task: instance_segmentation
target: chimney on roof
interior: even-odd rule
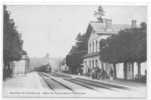
[[[112,20],[110,19],[104,19],[105,29],[110,29],[112,26]]]
[[[137,24],[137,21],[136,20],[132,20],[131,23],[131,28],[136,28],[137,26],[136,22]]]

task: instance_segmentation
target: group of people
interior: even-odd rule
[[[98,68],[100,67],[96,67],[90,70],[89,68],[89,76],[93,78],[94,79],[113,79],[114,77],[114,73],[113,69],[109,69],[111,70],[107,73],[108,72],[103,69]]]

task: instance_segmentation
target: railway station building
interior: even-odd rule
[[[111,70],[115,70],[113,68],[113,64],[106,63],[101,61],[100,58],[99,51],[100,53],[100,41],[103,39],[105,39],[113,35],[119,34],[118,33],[119,31],[124,29],[134,27],[132,28],[137,27],[136,22],[136,20],[132,20],[131,24],[112,24],[112,20],[104,17],[103,22],[91,21],[88,26],[86,35],[87,34],[89,34],[88,43],[88,49],[87,53],[84,57],[83,64],[83,74],[90,73],[89,70],[90,72],[93,68],[97,67],[104,70],[109,74]],[[123,66],[122,62],[121,64],[117,64],[116,73],[117,78],[124,78]],[[134,79],[134,73],[138,74],[137,73],[137,67],[133,69],[130,65],[128,69],[127,68],[127,72],[128,74],[127,79]],[[145,73],[145,69],[141,70],[144,71],[141,73]],[[141,68],[145,68],[147,67],[143,67]],[[146,66],[145,63],[144,66]]]

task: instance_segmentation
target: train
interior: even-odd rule
[[[51,73],[52,69],[50,64],[45,64],[47,65],[44,65],[37,67],[34,68],[33,71],[43,72],[47,73]]]

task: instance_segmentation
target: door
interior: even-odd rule
[[[133,78],[133,65],[131,63],[127,63],[127,78],[128,80],[132,80]]]

